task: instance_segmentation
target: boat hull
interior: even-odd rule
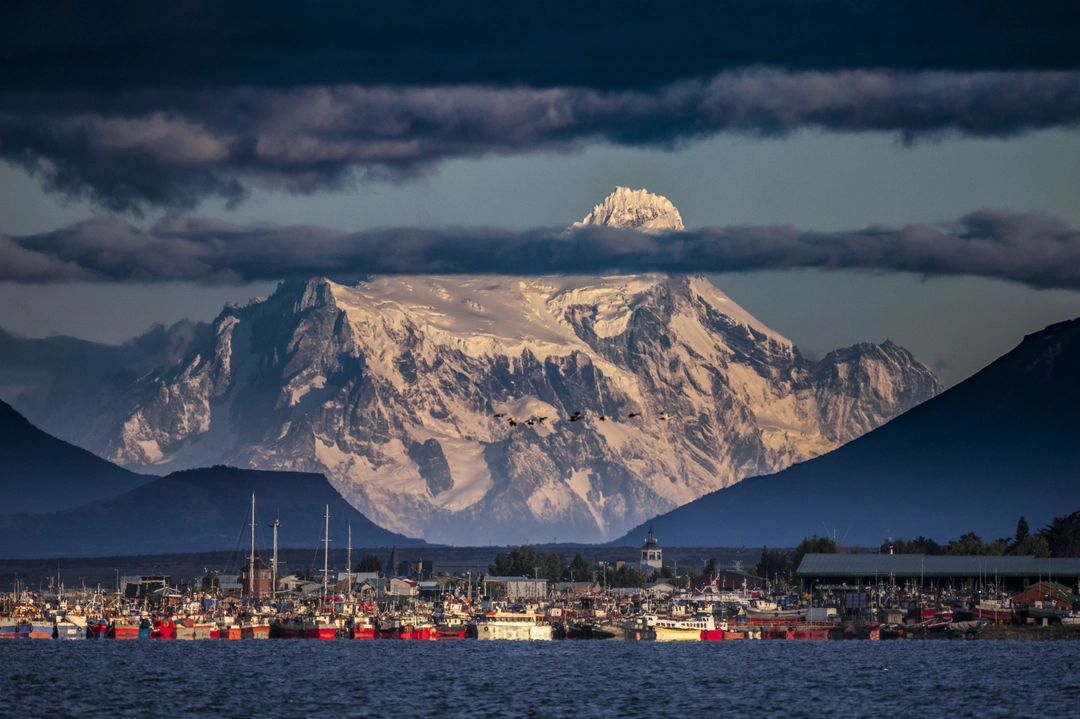
[[[971,612],[977,617],[983,617],[990,621],[999,622],[1006,622],[1011,621],[1013,614],[1012,609],[993,609],[978,607],[974,607]]]
[[[55,638],[59,640],[81,640],[86,638],[86,629],[72,623],[57,623],[54,629]]]
[[[137,640],[139,637],[139,626],[132,624],[113,624],[109,626],[106,634],[107,638],[121,640]]]
[[[270,626],[267,624],[251,624],[241,626],[241,638],[245,640],[254,639],[268,639],[270,636]]]
[[[507,624],[499,624],[492,622],[486,622],[476,626],[476,639],[482,640],[546,641],[550,641],[553,637],[551,625]]]
[[[654,627],[656,641],[660,642],[683,641],[701,641],[703,632],[710,630],[692,629],[681,629],[662,627]]]

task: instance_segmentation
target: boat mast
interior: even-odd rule
[[[323,598],[324,610],[328,587],[328,550],[329,538],[328,534],[329,526],[329,509],[327,503],[325,517],[324,552],[323,587]]]
[[[348,525],[348,534],[347,557],[347,579],[346,598],[351,595],[352,582],[351,584],[351,568],[352,564],[351,559],[351,521]]]
[[[272,602],[276,602],[276,584],[278,568],[278,531],[280,524],[279,520],[275,518],[275,522],[271,526],[273,530],[273,546],[272,569],[272,583],[271,592]]]
[[[255,503],[255,494],[253,491],[251,502],[251,552],[249,562],[249,587],[249,595],[255,595]]]

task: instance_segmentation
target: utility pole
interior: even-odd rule
[[[278,570],[278,530],[280,526],[280,520],[277,519],[270,525],[273,530],[273,546],[272,569],[272,581],[271,592],[272,602],[276,602],[276,586]]]

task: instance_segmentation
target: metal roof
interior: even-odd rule
[[[918,554],[806,554],[796,572],[797,577],[830,577],[888,575],[911,577],[1013,576],[1018,577],[1080,577],[1080,559],[1068,558],[1037,558],[1029,556],[934,556]]]

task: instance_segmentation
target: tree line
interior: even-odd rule
[[[972,531],[941,545],[932,539],[921,536],[911,540],[887,539],[878,548],[879,553],[939,555],[1032,556],[1039,558],[1080,558],[1080,511],[1055,518],[1046,526],[1033,535],[1024,516],[1019,518],[1014,536],[986,542]],[[750,568],[750,573],[766,579],[792,577],[807,553],[839,553],[841,548],[836,541],[828,537],[813,536],[804,538],[794,550],[784,550],[763,548],[758,564]],[[844,551],[860,554],[861,548],[851,548]]]
[[[898,539],[894,541],[886,540],[880,547],[881,552],[901,554],[1011,556],[1033,556],[1039,558],[1080,558],[1080,511],[1054,518],[1051,522],[1033,535],[1030,531],[1029,524],[1023,516],[1019,518],[1014,536],[1010,538],[1000,538],[987,542],[973,532],[965,534],[942,545],[931,539],[920,536],[912,540]]]

